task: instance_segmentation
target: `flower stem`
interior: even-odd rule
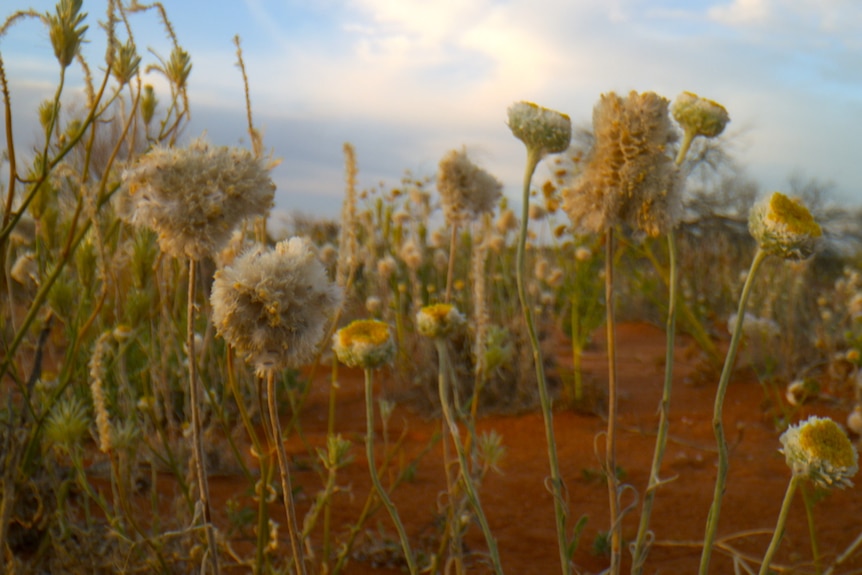
[[[440,338],[435,338],[435,344],[437,349],[439,366],[438,371],[438,386],[441,408],[458,456],[464,487],[486,540],[494,570],[497,575],[502,575],[503,571],[496,542],[490,528],[480,502],[472,477],[464,448],[459,436],[459,430],[452,413],[449,403],[449,378],[447,374],[450,365],[446,341]]]
[[[619,484],[616,471],[616,432],[618,400],[617,387],[615,329],[614,283],[613,270],[614,244],[614,228],[607,228],[606,235],[605,286],[608,369],[608,417],[606,441],[605,468],[608,490],[611,527],[610,531],[611,543],[611,561],[609,573],[615,575],[620,571],[622,527],[619,511]]]
[[[419,573],[404,526],[401,521],[397,510],[380,481],[376,466],[374,454],[374,417],[372,388],[373,378],[371,368],[365,368],[365,395],[367,424],[366,445],[366,451],[370,475],[375,488],[394,523],[399,536],[410,574],[415,575]]]
[[[647,541],[650,519],[656,491],[662,482],[659,478],[659,474],[666,446],[669,423],[669,415],[670,401],[673,379],[676,315],[676,291],[678,274],[677,267],[677,251],[674,231],[670,230],[668,234],[669,268],[669,292],[666,334],[665,378],[660,408],[660,417],[654,454],[648,486],[644,494],[644,498],[633,558],[631,574],[641,575],[649,548]]]
[[[708,515],[703,548],[699,570],[699,575],[707,575],[713,544],[716,536],[721,504],[724,493],[728,468],[728,450],[722,420],[724,398],[736,358],[737,351],[743,330],[744,316],[747,302],[757,270],[768,254],[759,247],[754,257],[741,293],[736,320],[730,344],[720,378],[714,404],[713,426],[718,448],[718,469],[713,499]]]
[[[541,408],[543,414],[551,476],[550,481],[554,503],[556,526],[561,567],[563,575],[569,575],[571,571],[569,559],[566,529],[567,512],[563,495],[563,483],[560,472],[554,433],[552,407],[544,371],[543,361],[530,306],[527,297],[525,282],[525,251],[527,228],[529,217],[529,193],[532,176],[541,158],[541,152],[528,147],[528,151],[523,184],[523,201],[516,261],[516,274],[518,294],[532,348]]]
[[[305,575],[306,571],[301,542],[299,540],[299,530],[295,512],[295,506],[286,452],[284,448],[283,437],[277,407],[275,384],[275,373],[272,369],[266,372],[267,386],[267,400],[273,437],[275,444],[281,479],[283,498],[288,526],[291,549],[298,574]]]
[[[800,476],[794,474],[789,482],[781,508],[772,539],[767,550],[760,568],[759,575],[767,575],[769,571],[769,566],[774,556],[783,537],[785,524],[790,508],[793,496],[800,480]]]
[[[191,422],[192,426],[193,460],[197,477],[199,494],[198,499],[202,509],[205,525],[205,529],[212,567],[214,575],[219,575],[218,549],[213,527],[207,475],[203,455],[203,445],[200,409],[199,403],[201,394],[196,371],[196,360],[194,331],[195,305],[196,261],[190,258],[188,272],[187,329],[187,346],[188,352]]]

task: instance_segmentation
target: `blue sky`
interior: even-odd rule
[[[231,38],[237,33],[242,37],[256,124],[264,130],[266,146],[284,161],[275,171],[278,210],[337,216],[344,188],[342,145],[347,140],[356,146],[362,188],[384,181],[396,184],[405,170],[433,176],[438,160],[451,148],[466,146],[474,159],[504,182],[508,195],[516,198],[525,152],[505,126],[507,106],[522,98],[568,113],[576,125],[589,125],[593,106],[602,92],[655,91],[671,99],[686,89],[723,103],[733,118],[728,130],[736,157],[765,190],[785,189],[792,174],[834,183],[837,200],[858,204],[862,197],[862,163],[858,146],[862,106],[862,2],[850,0],[164,0],[181,43],[193,58],[190,91],[193,121],[186,133],[190,138],[205,132],[218,144],[246,143],[244,101]],[[26,140],[38,133],[33,122],[37,102],[49,95],[58,75],[46,29],[32,21],[14,26],[0,41],[0,49],[12,87],[16,133]],[[171,47],[152,13],[131,17],[144,63],[155,61],[147,46],[166,57]],[[85,52],[95,66],[105,49],[97,20],[104,18],[105,1],[83,0],[90,28]],[[53,1],[6,1],[4,12],[31,7],[41,12],[52,9]]]

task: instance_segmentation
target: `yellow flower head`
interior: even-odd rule
[[[440,338],[448,336],[465,323],[465,318],[452,304],[435,304],[424,307],[417,313],[416,320],[418,331],[423,335],[434,338]]]
[[[774,192],[770,197],[754,206],[750,214],[749,229],[761,248],[767,252],[788,259],[805,259],[813,254],[817,239],[822,235],[822,230],[805,206],[797,200],[789,198],[779,192]]]
[[[694,136],[701,135],[708,138],[714,138],[721,134],[730,120],[726,109],[720,104],[706,98],[702,98],[691,92],[682,92],[674,102],[671,108],[671,112],[674,118],[686,132]]]
[[[831,419],[812,416],[808,420],[789,427],[780,437],[787,463],[795,475],[806,477],[824,488],[837,487],[841,488],[852,486],[851,478],[858,472],[858,454],[844,430]]]
[[[525,144],[529,150],[538,152],[542,156],[549,153],[560,153],[567,149],[571,140],[571,121],[568,115],[546,108],[537,105],[531,102],[521,101],[510,106],[508,110],[508,125],[513,134]]]
[[[395,353],[395,346],[388,324],[377,320],[357,320],[337,331],[333,338],[333,350],[340,361],[350,367],[360,367],[368,369],[373,369],[381,366],[391,361]]]

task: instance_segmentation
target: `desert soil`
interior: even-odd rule
[[[697,572],[705,523],[714,487],[717,457],[711,420],[718,373],[702,376],[703,361],[691,342],[678,338],[674,387],[670,413],[670,435],[661,476],[672,481],[658,489],[652,519],[655,542],[648,559],[646,573],[686,574]],[[730,447],[730,468],[718,536],[721,546],[713,553],[711,573],[734,573],[731,549],[756,572],[774,527],[790,473],[780,449],[773,405],[751,369],[736,370],[726,397],[724,423]],[[543,420],[539,411],[514,415],[481,417],[478,432],[494,430],[502,436],[506,451],[499,473],[490,473],[479,492],[507,573],[540,575],[560,572],[552,499],[545,486],[549,473]],[[663,375],[665,336],[660,328],[639,323],[618,325],[619,422],[617,463],[631,487],[623,496],[624,507],[645,490],[653,453]],[[562,474],[567,488],[570,526],[583,514],[589,518],[574,560],[578,573],[597,573],[608,567],[608,557],[594,551],[595,536],[609,528],[607,487],[598,474],[600,466],[593,446],[607,425],[601,416],[558,408],[553,415]],[[336,496],[334,526],[342,530],[355,521],[371,488],[363,447],[365,427],[362,373],[342,369],[339,373],[336,431],[353,441],[355,461],[339,474],[339,484],[346,489]],[[430,541],[436,532],[439,502],[446,489],[439,441],[420,461],[413,481],[401,484],[392,495],[413,542]],[[862,531],[862,488],[827,493],[812,509],[822,565],[829,565]],[[401,572],[380,530],[397,543],[395,531],[383,508],[372,519],[346,572],[353,574]],[[785,536],[774,564],[784,572],[816,573],[802,495],[797,491]],[[395,439],[404,432],[405,459],[420,452],[440,430],[440,421],[429,414],[399,404],[390,420],[389,435]],[[320,371],[300,421],[306,443],[316,447],[325,445],[328,408],[329,372]],[[300,517],[321,485],[319,475],[308,466],[311,459],[306,445],[294,433],[285,444],[294,463],[292,474],[299,493]],[[585,354],[583,366],[586,380],[602,387],[608,374],[602,331]],[[802,406],[792,415],[795,422],[812,415],[830,416],[843,424],[847,405],[826,397]],[[469,572],[488,573],[480,555],[486,547],[479,528],[473,524],[466,537],[466,548],[474,554]],[[220,510],[219,498],[238,494],[230,476],[211,478],[216,510]],[[623,521],[624,540],[634,540],[640,512],[639,502]],[[837,568],[836,573],[862,572],[861,550]],[[560,337],[557,350],[560,366],[571,365],[569,343]],[[276,520],[283,517],[283,507],[272,507]],[[629,570],[629,552],[624,553],[623,573]]]

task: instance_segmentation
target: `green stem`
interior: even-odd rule
[[[758,575],[767,575],[769,571],[769,566],[774,556],[783,537],[785,525],[790,508],[793,496],[800,480],[800,476],[794,474],[789,482],[781,508],[772,539],[766,552]]]
[[[721,504],[724,493],[728,468],[728,449],[723,426],[723,405],[726,392],[736,359],[736,355],[743,330],[744,317],[747,302],[757,270],[768,254],[759,247],[753,260],[741,293],[736,320],[730,344],[720,378],[714,404],[713,426],[718,448],[718,469],[713,499],[708,516],[706,525],[703,550],[699,570],[699,575],[707,575],[713,545],[716,536]]]
[[[569,562],[566,529],[567,512],[563,494],[563,482],[561,477],[554,433],[552,407],[545,376],[542,356],[531,310],[527,297],[525,281],[526,272],[525,265],[525,252],[527,229],[529,218],[529,195],[532,176],[542,156],[541,151],[528,148],[523,185],[523,200],[516,260],[516,272],[518,295],[532,348],[541,408],[543,414],[551,477],[550,481],[554,505],[559,554],[563,575],[570,575],[571,567]]]
[[[275,374],[274,370],[267,370],[267,401],[269,408],[273,438],[275,444],[281,479],[284,503],[291,546],[297,573],[302,575],[306,574],[305,564],[302,546],[299,540],[299,530],[295,512],[295,508],[287,457],[284,447],[283,436],[277,406],[275,383]]]
[[[372,386],[373,380],[371,368],[365,368],[365,395],[367,424],[366,445],[366,451],[371,479],[380,498],[390,515],[398,532],[410,575],[418,575],[419,572],[410,545],[407,535],[396,508],[383,487],[380,481],[375,462],[374,451],[374,418]]]
[[[614,282],[613,272],[614,268],[614,228],[608,228],[606,232],[605,286],[608,371],[608,414],[605,461],[605,471],[608,489],[609,502],[611,549],[611,562],[609,571],[610,575],[616,575],[620,572],[622,528],[619,506],[619,483],[616,471],[616,435],[618,403],[615,335]]]
[[[676,317],[676,290],[678,278],[676,241],[672,228],[667,234],[669,255],[669,294],[666,333],[665,379],[660,407],[660,418],[649,483],[644,495],[641,517],[636,541],[631,573],[635,575],[640,575],[649,550],[647,539],[651,514],[656,490],[663,482],[658,478],[666,446],[669,423],[669,413],[673,376]]]
[[[461,470],[461,475],[468,498],[476,514],[477,518],[486,540],[495,573],[502,575],[503,571],[496,542],[491,531],[480,502],[478,493],[473,481],[463,444],[460,439],[458,427],[454,419],[449,403],[449,379],[447,373],[450,363],[445,340],[436,337],[435,344],[437,349],[439,365],[438,370],[438,386],[442,412],[449,429],[458,457]]]
[[[187,347],[188,351],[191,421],[192,426],[193,462],[198,482],[198,500],[202,508],[205,526],[205,530],[212,568],[215,575],[219,574],[218,548],[215,537],[213,525],[207,476],[203,453],[203,444],[200,409],[199,403],[201,395],[196,369],[196,359],[194,333],[195,305],[196,261],[190,257],[188,271],[187,330]]]
[[[815,523],[813,512],[813,508],[815,501],[815,494],[808,488],[810,486],[803,486],[802,492],[809,532],[809,536],[812,552],[815,573],[819,575],[823,573]]]

